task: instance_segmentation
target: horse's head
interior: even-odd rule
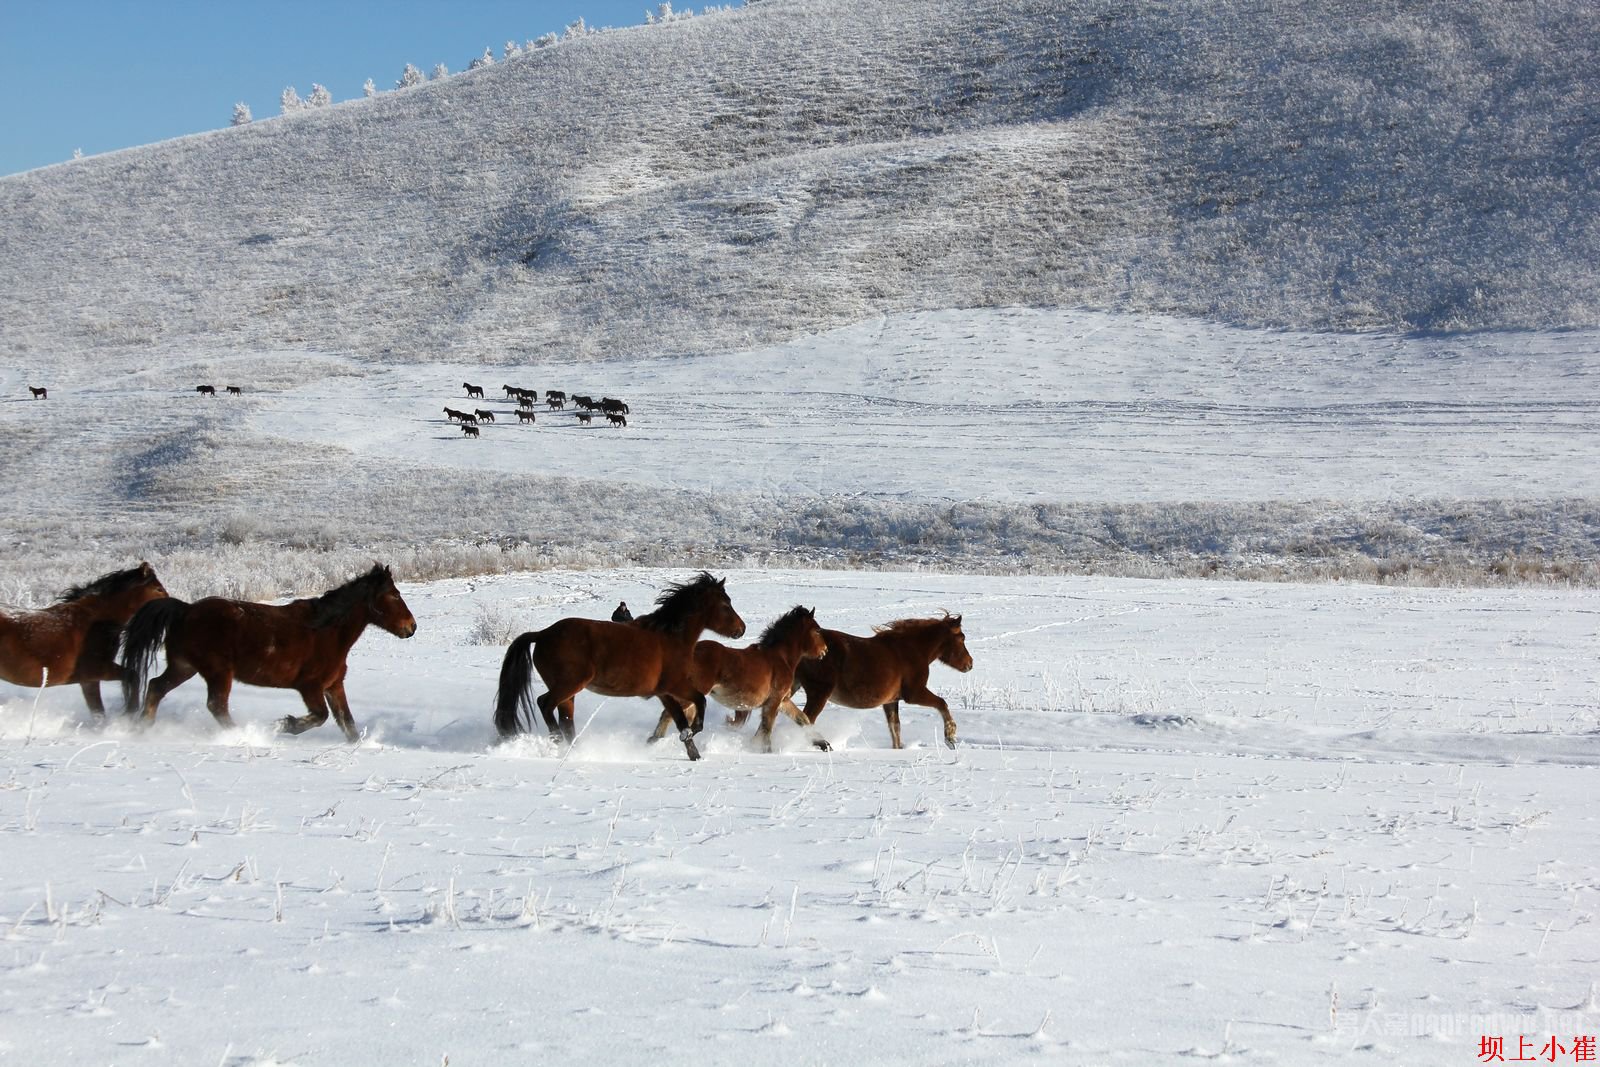
[[[805,639],[802,645],[801,655],[803,659],[819,659],[826,656],[828,649],[826,638],[820,626],[815,620],[815,608],[806,609],[805,616]]]
[[[138,568],[139,578],[135,587],[138,591],[137,607],[152,600],[164,598],[170,595],[158,578],[150,564],[146,561],[142,561]]]
[[[408,638],[414,635],[417,627],[415,619],[395,585],[390,568],[376,564],[369,576],[373,579],[369,599],[371,621],[390,633],[402,638]]]
[[[741,638],[746,630],[746,625],[734,608],[726,591],[726,579],[718,579],[708,585],[707,601],[710,612],[708,617],[707,628],[718,634],[731,638]]]
[[[968,672],[973,668],[973,660],[966,646],[962,626],[961,615],[947,616],[942,620],[945,630],[945,634],[936,657],[940,661],[963,673]]]

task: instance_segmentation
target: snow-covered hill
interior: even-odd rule
[[[733,349],[902,310],[1015,305],[1092,306],[1304,328],[1539,328],[1600,323],[1600,136],[1595,126],[1600,30],[1582,0],[1527,4],[1484,1],[1138,4],[1033,0],[926,4],[895,0],[766,0],[709,16],[580,37],[448,81],[0,179],[0,354],[26,368],[85,353],[304,347],[379,356],[495,363]]]

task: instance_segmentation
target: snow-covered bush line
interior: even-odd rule
[[[727,349],[903,309],[1010,305],[1097,306],[1253,323],[1339,329],[1539,328],[1600,322],[1600,145],[1590,119],[1600,95],[1600,28],[1581,1],[1425,0],[1404,9],[1345,0],[1105,7],[1036,0],[916,6],[903,0],[814,0],[577,38],[455,79],[1,179],[0,352],[14,361],[69,346],[124,353],[153,344],[321,348],[392,359],[468,354],[482,362]]]
[[[505,533],[464,540],[440,529],[397,535],[384,528],[381,514],[364,524],[346,515],[313,530],[285,531],[264,520],[187,521],[178,527],[148,521],[137,532],[108,530],[86,546],[70,524],[32,526],[0,563],[0,604],[34,607],[87,577],[149,558],[173,594],[189,598],[214,594],[253,600],[315,593],[336,586],[377,560],[391,565],[402,580],[415,581],[560,568],[588,569],[638,565],[666,567],[847,567],[988,573],[1087,574],[1146,578],[1203,577],[1259,581],[1347,581],[1413,585],[1600,585],[1600,519],[1589,502],[1415,504],[1402,507],[1340,504],[1064,505],[1017,507],[997,504],[923,505],[859,502],[846,509],[828,500],[794,501],[779,525],[763,528],[733,518],[760,510],[759,500],[717,498],[720,520],[709,526],[691,496],[641,493],[630,502],[638,525],[624,530],[598,522],[568,526],[557,540]],[[502,618],[485,622],[486,635],[514,625]]]

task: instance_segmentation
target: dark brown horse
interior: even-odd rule
[[[148,562],[136,567],[108,574],[67,591],[51,607],[12,616],[0,615],[0,679],[25,687],[79,683],[89,709],[98,718],[105,714],[99,687],[102,681],[125,681],[125,669],[115,661],[121,629],[137,610],[151,600],[168,596]]]
[[[372,623],[404,639],[414,635],[417,624],[394,583],[390,569],[376,564],[368,573],[322,595],[277,606],[212,597],[189,604],[171,597],[144,607],[129,621],[123,646],[128,670],[123,689],[131,711],[149,673],[158,647],[165,641],[167,669],[149,682],[141,710],[146,722],[153,721],[160,701],[169,692],[199,672],[208,686],[207,706],[221,726],[233,726],[227,703],[233,682],[298,691],[309,713],[281,720],[282,730],[297,734],[326,721],[330,710],[350,742],[359,738],[344,689],[349,649]]]
[[[723,581],[703,572],[692,580],[668,587],[656,601],[656,610],[629,623],[566,617],[539,631],[520,634],[506,651],[500,674],[494,720],[501,737],[513,737],[532,724],[533,703],[528,692],[535,669],[548,690],[537,698],[537,706],[552,737],[570,744],[574,739],[574,698],[583,689],[607,696],[656,697],[664,704],[692,761],[700,758],[684,706],[703,705],[704,696],[689,681],[695,643],[705,629],[737,639],[746,627],[729,600]]]
[[[48,399],[48,391],[47,387],[35,387],[29,386],[28,388],[34,399]]]
[[[752,708],[762,707],[764,723],[769,706],[775,715],[779,706],[788,702],[797,664],[803,659],[815,659],[825,656],[829,648],[812,610],[798,605],[768,626],[755,644],[739,650],[708,639],[696,643],[690,679],[695,692],[708,695],[738,715],[734,722],[741,724]],[[703,727],[706,711],[703,695],[697,701],[696,733]],[[671,717],[664,712],[651,741],[664,737]],[[770,752],[770,727],[756,737]]]
[[[900,620],[876,628],[873,637],[863,637],[824,629],[829,653],[824,658],[799,663],[791,689],[806,688],[805,722],[812,725],[829,700],[853,708],[883,707],[894,749],[902,748],[898,707],[901,701],[936,708],[943,718],[946,744],[954,748],[957,728],[945,700],[926,688],[930,665],[935,659],[963,673],[972,670],[973,660],[965,645],[961,616]],[[757,739],[769,736],[778,706],[765,707]]]

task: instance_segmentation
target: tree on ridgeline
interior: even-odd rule
[[[580,17],[567,26],[563,35],[563,39],[571,39],[580,37],[586,35],[589,31],[582,17]]]
[[[504,46],[502,59],[509,59],[521,54],[522,48],[516,41],[508,40]]]
[[[435,65],[430,75],[430,80],[441,80],[448,77],[450,73],[445,63],[440,62]]]
[[[402,75],[396,84],[396,89],[406,89],[422,84],[424,79],[420,69],[407,62]]]
[[[323,108],[331,106],[333,101],[330,91],[320,84],[313,83],[312,91],[306,99],[304,104],[308,108]]]
[[[280,97],[281,109],[282,114],[290,114],[304,109],[305,105],[292,85],[284,89]]]
[[[372,97],[376,95],[377,90],[373,79],[369,77],[365,82],[363,86],[363,92],[365,97]]]
[[[239,102],[234,105],[231,125],[236,127],[248,124],[254,120],[249,106],[243,102]]]
[[[469,63],[469,70],[474,70],[493,65],[495,61],[490,48],[486,47],[482,55]]]

